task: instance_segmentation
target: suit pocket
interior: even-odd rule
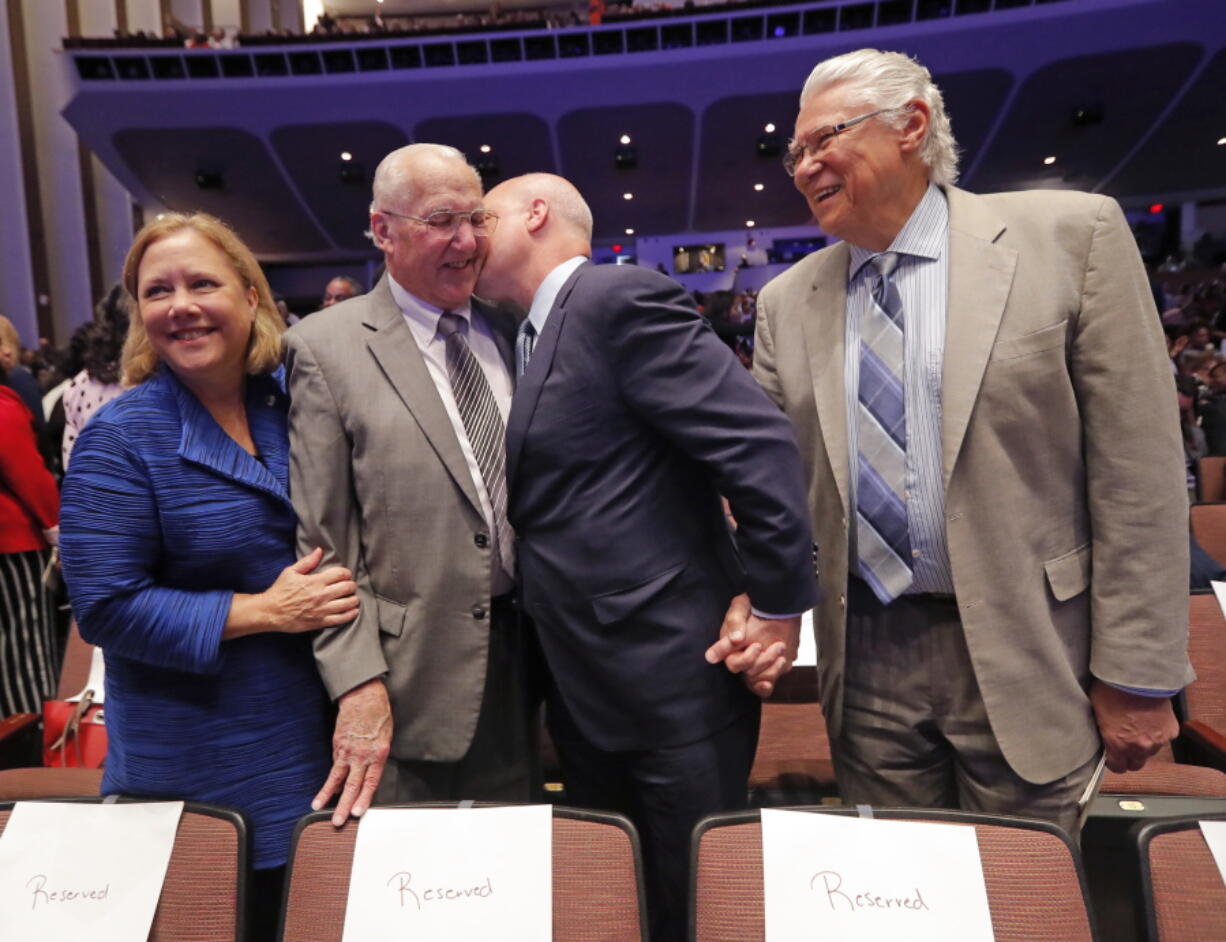
[[[1086,543],[1070,552],[1046,561],[1043,566],[1053,595],[1057,601],[1065,601],[1074,597],[1087,589],[1090,585],[1092,556],[1090,543]]]
[[[1023,335],[997,341],[991,350],[991,361],[1011,360],[1040,353],[1050,349],[1064,346],[1068,325],[1067,321],[1063,321]]]
[[[379,627],[381,632],[396,637],[401,636],[407,612],[407,606],[378,595],[375,595]]]
[[[591,597],[590,602],[597,620],[601,625],[608,625],[626,619],[654,598],[687,568],[684,563],[659,573],[644,581],[628,587],[610,591]]]

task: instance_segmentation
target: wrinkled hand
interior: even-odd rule
[[[1143,767],[1147,760],[1178,734],[1179,727],[1169,699],[1148,697],[1130,693],[1095,680],[1090,687],[1090,697],[1104,747],[1107,768],[1114,772],[1134,771]]]
[[[713,664],[723,662],[730,672],[744,675],[743,680],[749,689],[763,698],[770,696],[779,678],[789,670],[798,652],[800,623],[800,617],[781,619],[765,619],[752,614],[749,597],[743,593],[732,600],[721,627],[720,639],[708,649],[705,656],[708,662]]]
[[[351,815],[358,818],[370,807],[389,754],[392,730],[392,718],[389,699],[383,680],[375,678],[342,695],[338,701],[339,710],[333,740],[333,765],[327,780],[312,802],[312,809],[318,811],[340,790],[338,802],[332,818],[333,825],[340,828]]]
[[[276,630],[293,633],[304,632],[345,623],[356,617],[359,603],[351,572],[343,567],[335,566],[316,572],[323,555],[322,548],[317,548],[306,556],[284,569],[273,584],[264,594],[263,601]]]

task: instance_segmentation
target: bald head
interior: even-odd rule
[[[480,177],[476,170],[468,165],[462,152],[451,146],[431,143],[418,143],[404,146],[387,154],[377,166],[372,185],[371,211],[396,208],[414,202],[417,194],[441,177],[453,177],[458,173],[462,174],[480,189]]]
[[[490,239],[489,250],[478,279],[477,294],[492,300],[511,300],[526,309],[540,284],[553,268],[570,258],[580,255],[590,257],[593,226],[591,210],[577,189],[566,179],[552,174],[534,173],[510,179],[490,190],[485,196],[484,205],[499,216],[498,226]]]

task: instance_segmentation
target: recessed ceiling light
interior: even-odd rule
[[[622,194],[624,200],[632,200],[634,195],[630,192],[626,192]]]
[[[1217,140],[1217,146],[1226,146],[1226,137],[1222,137]]]
[[[747,220],[745,224],[747,228],[753,228],[755,225],[755,221],[753,220]]]
[[[1056,162],[1056,158],[1054,155],[1045,157],[1043,161],[1044,165],[1050,166]]]
[[[625,230],[625,234],[628,235],[634,235],[636,231],[632,228],[626,228]]]
[[[340,153],[340,157],[342,161],[348,161],[352,160],[352,154],[347,151]]]
[[[754,191],[760,192],[764,190],[764,184],[760,183],[755,183],[753,187]]]
[[[776,125],[773,123],[767,123],[764,128],[764,131],[769,134],[770,133],[774,133],[776,130]]]
[[[491,152],[491,146],[487,144],[482,144],[479,149],[481,153],[487,154]]]
[[[629,145],[631,142],[631,137],[627,134],[622,134],[619,140],[622,145]]]

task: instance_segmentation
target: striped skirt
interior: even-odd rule
[[[42,574],[50,555],[49,549],[0,554],[0,717],[19,712],[41,713],[43,700],[54,697],[57,686],[59,655],[55,634],[52,601],[42,582]]]

